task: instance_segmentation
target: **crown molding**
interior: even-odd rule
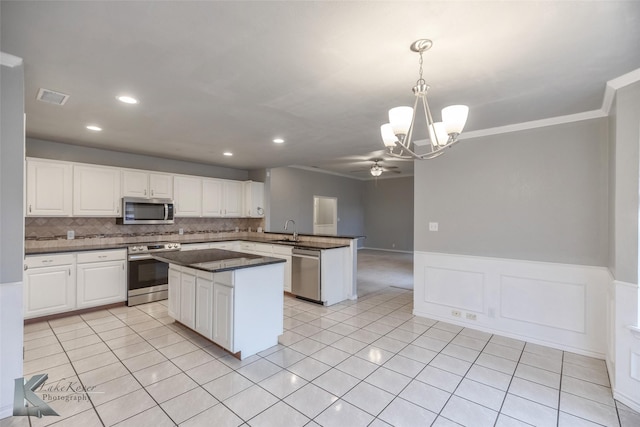
[[[532,129],[575,122],[605,117],[608,115],[602,110],[593,110],[585,112],[562,116],[555,117],[510,125],[503,126],[467,132],[460,135],[459,139],[461,140],[501,134]]]

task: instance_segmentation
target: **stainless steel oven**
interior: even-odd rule
[[[168,264],[154,259],[151,254],[157,252],[176,251],[180,250],[180,243],[154,243],[152,244],[141,244],[128,247],[128,296],[127,305],[131,306],[159,300],[167,299],[168,295]]]

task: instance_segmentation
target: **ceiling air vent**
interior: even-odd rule
[[[65,94],[46,89],[40,88],[37,96],[37,100],[38,100],[52,104],[61,106],[66,103],[70,96]]]

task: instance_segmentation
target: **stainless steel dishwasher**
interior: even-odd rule
[[[292,253],[292,293],[298,297],[322,304],[321,297],[321,273],[320,269],[321,251],[310,249],[293,248]]]

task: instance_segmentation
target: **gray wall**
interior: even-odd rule
[[[24,87],[23,66],[12,67],[2,66],[0,76],[0,112],[0,221],[0,283],[22,282],[24,229],[23,223],[24,209],[23,195],[24,159]]]
[[[441,158],[415,163],[415,250],[601,266],[608,265],[608,120],[603,118],[462,141]],[[439,222],[439,232],[428,232],[428,221]]]
[[[158,157],[120,152],[114,151],[73,145],[56,142],[27,138],[26,145],[26,156],[68,161],[147,170],[229,179],[238,180],[248,180],[248,171],[185,161],[167,159]]]
[[[338,211],[337,215],[340,220],[337,227],[338,235],[364,235],[364,219],[362,195],[363,181],[291,167],[271,168],[269,177],[270,201],[270,213],[266,223],[267,231],[282,232],[284,224],[287,219],[293,219],[296,223],[298,233],[311,234],[313,231],[313,196],[337,197]]]
[[[366,248],[373,248],[406,251],[413,251],[414,241],[414,177],[408,177],[372,180],[366,181],[364,185],[364,223],[367,237],[363,244]]]
[[[640,157],[639,153],[640,137],[640,81],[616,91],[616,96],[614,113],[611,117],[612,136],[614,140],[610,145],[613,150],[612,170],[610,174],[612,182],[611,188],[614,193],[610,199],[612,203],[610,225],[611,235],[609,267],[616,280],[637,284],[638,280],[638,218],[639,196],[639,171]]]

